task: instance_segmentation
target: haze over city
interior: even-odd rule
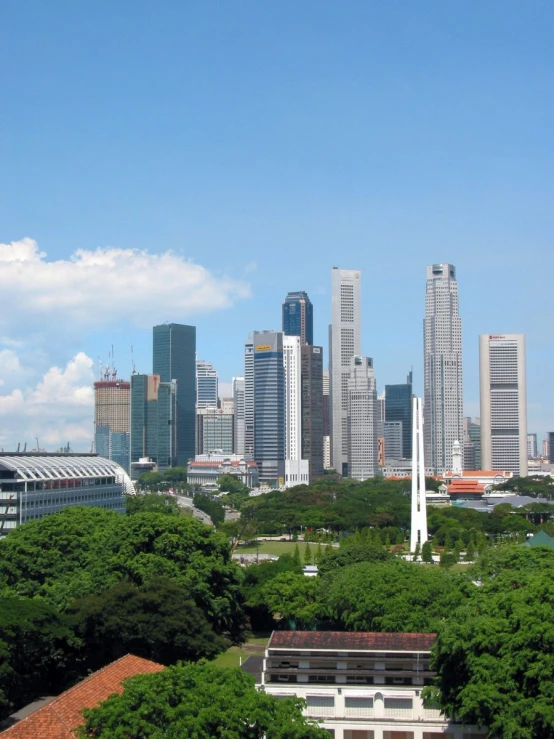
[[[6,62],[0,70],[3,104],[0,133],[0,447],[15,449],[18,442],[54,449],[69,441],[75,450],[88,450],[93,437],[93,383],[113,346],[119,376],[152,369],[152,326],[167,321],[196,325],[198,357],[213,362],[223,384],[243,373],[243,342],[252,329],[280,328],[282,300],[290,290],[307,290],[314,305],[314,343],[324,347],[326,367],[332,266],[359,270],[362,276],[362,350],[373,359],[378,387],[402,381],[413,366],[415,392],[422,391],[425,266],[437,262],[456,265],[464,352],[464,403],[466,415],[479,415],[478,336],[483,333],[524,333],[527,341],[528,430],[541,436],[554,428],[551,321],[552,309],[554,150],[551,134],[554,122],[552,26],[554,13],[551,3],[333,3],[226,4],[152,3],[81,6],[67,0],[48,5],[8,0],[0,8],[0,39]]]

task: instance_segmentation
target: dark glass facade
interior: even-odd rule
[[[196,327],[179,324],[164,324],[153,327],[153,374],[159,374],[162,382],[177,381],[177,402],[176,425],[177,449],[177,465],[186,466],[189,460],[194,459],[195,452],[196,400]]]
[[[548,446],[549,456],[549,460],[550,464],[554,464],[554,432],[548,432],[547,434]]]
[[[404,458],[408,459],[412,459],[412,400],[413,396],[412,381],[412,372],[410,372],[407,378],[406,384],[390,385],[385,385],[385,421],[401,421],[403,425],[402,428],[402,445]]]
[[[313,306],[306,292],[289,292],[282,306],[282,318],[283,334],[290,336],[300,336],[302,344],[313,345]]]
[[[302,423],[301,427],[302,459],[308,460],[310,480],[323,475],[323,435],[324,425],[323,402],[323,352],[322,347],[303,345],[301,349],[301,393]]]
[[[254,361],[254,458],[258,466],[260,480],[274,486],[284,484],[285,464],[285,391],[283,353],[283,334],[279,332],[255,332],[253,337]]]
[[[136,374],[131,376],[131,422],[130,445],[131,473],[136,478],[132,464],[144,457],[150,457],[156,464],[159,472],[177,465],[176,448],[176,419],[178,391],[176,383],[162,383],[158,375],[140,375]]]

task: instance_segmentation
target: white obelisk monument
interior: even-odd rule
[[[414,397],[412,402],[413,430],[412,457],[412,497],[410,551],[414,552],[418,543],[421,548],[428,538],[427,533],[426,497],[425,478],[424,448],[423,425],[423,416],[422,399]]]

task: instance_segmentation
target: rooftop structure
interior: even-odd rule
[[[115,462],[93,454],[53,454],[32,453],[1,453],[0,458],[0,535],[30,520],[39,519],[50,513],[55,513],[71,506],[87,506],[98,507],[125,512],[124,494],[134,494],[134,487],[125,470]]]
[[[160,672],[164,669],[163,665],[132,655],[127,655],[93,674],[41,707],[29,713],[28,709],[23,709],[11,717],[8,722],[14,724],[0,734],[7,739],[77,739],[80,735],[79,730],[84,724],[82,710],[95,707],[115,693],[121,694],[123,690],[123,680],[136,675]]]

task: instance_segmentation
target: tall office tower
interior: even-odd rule
[[[402,445],[404,457],[409,460],[412,449],[412,373],[410,370],[405,384],[385,385],[385,392],[386,401],[385,410],[385,422],[402,422]],[[391,456],[385,446],[385,452],[387,457]]]
[[[385,456],[385,464],[389,461],[403,459],[405,455],[405,451],[403,447],[403,421],[385,421],[383,424],[383,432]]]
[[[548,432],[546,438],[543,442],[543,454],[549,461],[552,465],[554,462],[554,432]]]
[[[535,433],[527,433],[527,453],[528,459],[534,459],[538,457],[538,453],[537,434]]]
[[[244,451],[245,459],[250,461],[254,459],[254,354],[253,333],[250,333],[244,347],[244,380],[245,384],[244,397]]]
[[[471,417],[464,417],[463,455],[465,469],[475,471],[479,469],[476,463],[476,450],[474,441],[470,435],[471,425],[472,424]]]
[[[234,438],[233,449],[234,453],[239,455],[244,456],[245,452],[245,377],[233,377],[232,382],[232,386],[234,409]]]
[[[435,264],[427,267],[427,278],[424,327],[424,429],[426,462],[438,475],[450,469],[454,442],[463,440],[462,341],[458,302],[458,288],[455,267],[449,264]]]
[[[218,407],[218,373],[211,363],[203,360],[196,360],[196,408]]]
[[[377,434],[378,414],[376,385],[373,367],[373,359],[364,357],[356,356],[350,359],[350,375],[348,383],[348,414],[347,418],[348,464],[349,476],[360,481],[379,475]]]
[[[425,463],[424,457],[423,420],[422,403],[421,398],[414,397],[412,413],[413,424],[412,429],[412,445],[411,506],[411,523],[410,550],[413,554],[419,545],[420,549],[428,539],[427,524],[426,498]],[[453,444],[453,453],[455,448]]]
[[[285,463],[285,394],[283,344],[283,333],[274,331],[253,332],[254,442],[254,458],[258,467],[260,481],[275,486],[284,485]]]
[[[323,475],[324,466],[323,453],[324,446],[323,375],[323,347],[301,345],[301,401],[302,423],[302,459],[308,460],[310,481]]]
[[[302,291],[296,292],[289,292],[282,305],[282,323],[283,333],[288,336],[299,336],[302,344],[313,345],[313,306],[306,292]]]
[[[301,340],[299,336],[289,336],[283,335],[283,342],[284,382],[285,394],[285,487],[292,487],[299,484],[309,484],[309,462],[302,457],[302,397],[301,374]]]
[[[130,383],[119,380],[105,379],[94,383],[94,393],[95,407],[94,414],[95,436],[95,447],[96,453],[103,457],[115,461],[129,473],[129,463],[130,403]]]
[[[521,333],[507,335],[480,335],[479,340],[482,466],[484,470],[510,471],[519,476],[527,476],[527,414],[526,391],[525,338]]]
[[[141,458],[151,458],[160,473],[177,464],[177,438],[178,386],[176,381],[162,382],[159,374],[146,375],[142,374],[132,374],[131,380],[130,447],[131,475],[133,480],[138,476],[133,467],[133,463],[138,463]]]
[[[377,398],[378,412],[378,438],[383,436],[384,423],[386,419],[386,395],[384,390]]]
[[[330,354],[330,389],[331,465],[340,475],[348,476],[348,403],[349,393],[348,389],[352,357],[361,355],[361,276],[359,271],[339,269],[335,267],[332,271],[332,317],[329,340]]]
[[[195,412],[196,396],[196,328],[192,326],[171,323],[159,325],[153,328],[153,374],[159,374],[162,383],[169,383],[174,379],[177,383],[177,413],[176,417],[177,435],[177,454],[176,458],[178,466],[186,466],[189,460],[194,458],[195,450],[195,432],[196,416]]]
[[[234,414],[222,408],[207,407],[197,409],[196,422],[196,454],[199,455],[217,451],[230,456],[233,452],[234,420]]]
[[[330,414],[329,393],[330,389],[329,374],[329,370],[324,370],[322,378],[323,396],[323,465],[324,469],[331,469],[330,433]]]

